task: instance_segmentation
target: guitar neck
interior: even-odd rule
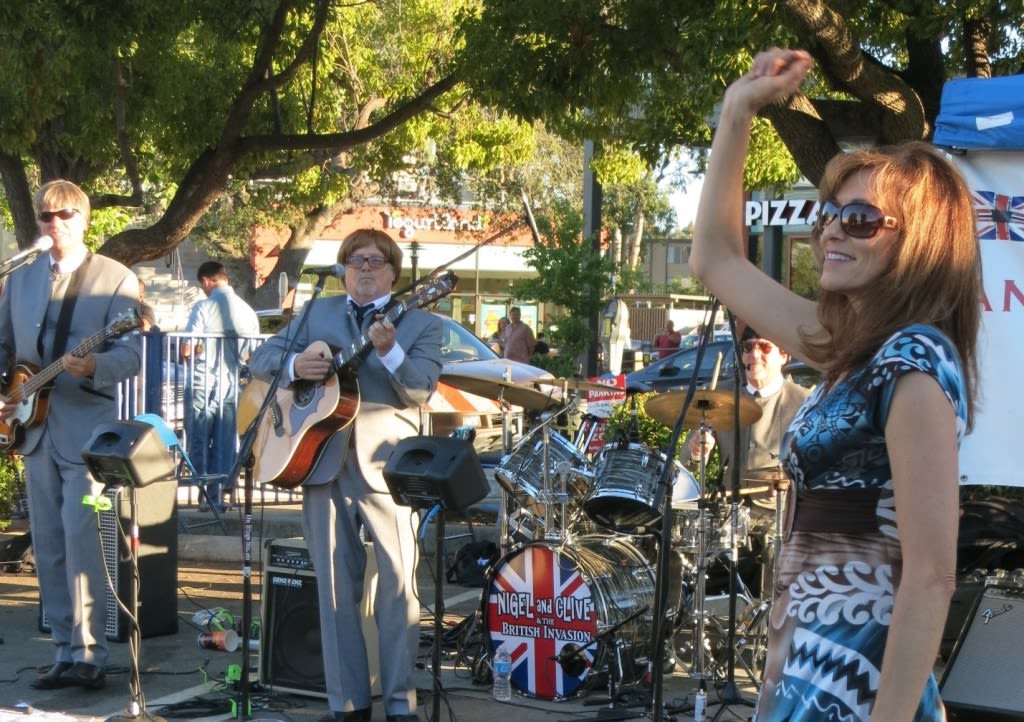
[[[19,401],[36,393],[47,385],[64,370],[63,357],[61,357],[25,382],[18,390]],[[114,335],[108,327],[85,339],[70,352],[73,356],[82,357],[89,353],[113,335]]]

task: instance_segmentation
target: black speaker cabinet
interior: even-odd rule
[[[142,487],[157,481],[164,481],[174,478],[174,462],[168,449],[153,426],[132,420],[121,420],[100,424],[95,430],[82,451],[82,457],[93,475],[108,486],[129,486]]]
[[[1021,683],[1021,674],[1024,669],[1024,588],[989,586],[978,598],[964,631],[947,664],[940,685],[941,696],[951,720],[1011,721],[1024,719],[1024,687]]]
[[[262,630],[258,673],[261,684],[276,691],[318,697],[327,697],[323,664],[316,577],[304,538],[268,540],[264,550],[264,575],[262,591]],[[372,610],[376,589],[377,566],[372,544],[366,544],[367,562],[364,580],[364,594],[361,610],[362,628],[369,659],[372,693],[380,695],[378,636]]]
[[[139,617],[140,633],[143,638],[178,633],[177,601],[178,537],[176,503],[177,482],[165,481],[135,489],[139,535],[138,563],[139,567]],[[99,513],[99,527],[103,554],[117,597],[107,590],[105,632],[109,640],[121,642],[127,641],[131,628],[128,616],[117,604],[118,597],[127,606],[130,602],[130,587],[133,573],[128,544],[131,527],[130,489],[118,488],[104,491],[113,508]],[[50,631],[45,611],[40,603],[39,629],[46,633]]]
[[[417,436],[401,440],[385,465],[383,475],[393,498],[399,505],[423,508],[431,506],[439,500],[449,509],[459,511],[483,499],[489,493],[489,485],[472,443],[458,438],[434,436]]]

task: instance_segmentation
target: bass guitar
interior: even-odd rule
[[[49,394],[52,389],[52,381],[64,370],[63,357],[53,362],[40,372],[33,364],[23,363],[17,364],[2,392],[8,399],[8,405],[17,406],[13,413],[0,421],[0,452],[7,453],[15,450],[23,442],[26,429],[42,422],[47,415]],[[84,340],[69,352],[72,356],[83,357],[108,340],[121,336],[139,328],[141,324],[138,312],[133,309],[118,316],[105,328]]]
[[[295,488],[303,483],[315,466],[329,437],[349,425],[359,411],[359,390],[355,365],[373,346],[364,333],[347,346],[336,353],[323,341],[314,341],[306,349],[315,349],[333,358],[334,371],[323,381],[296,380],[287,388],[278,388],[257,428],[253,448],[253,477],[255,481],[285,488]],[[440,299],[452,292],[458,279],[454,273],[447,272],[404,301],[396,303],[384,311],[385,319],[397,325],[406,312]],[[237,417],[240,433],[247,428],[262,405],[271,386],[268,382],[253,378],[247,383],[239,401]]]

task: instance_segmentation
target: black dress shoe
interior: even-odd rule
[[[372,717],[371,708],[363,708],[342,713],[339,718],[345,722],[370,722]]]
[[[62,679],[63,673],[71,669],[74,665],[70,662],[57,662],[48,671],[36,679],[29,682],[30,686],[36,689],[45,690],[62,688],[70,685]]]
[[[95,665],[83,662],[77,662],[72,667],[61,674],[60,680],[67,685],[71,685],[78,686],[89,689],[102,689],[105,685],[105,673],[104,669]]]
[[[419,716],[413,713],[409,713],[407,714],[388,714],[386,718],[388,722],[419,722]]]

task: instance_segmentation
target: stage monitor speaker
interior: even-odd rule
[[[159,482],[136,490],[137,519],[139,526],[139,617],[140,633],[143,638],[178,633],[177,601],[178,558],[178,535],[176,505],[177,482]],[[108,587],[105,609],[105,633],[109,640],[121,642],[127,641],[131,628],[129,617],[118,605],[117,598],[127,605],[130,601],[130,588],[133,571],[128,545],[131,528],[130,489],[121,487],[104,490],[104,495],[111,501],[112,509],[99,512],[99,529],[104,559],[118,598],[113,597]],[[50,631],[44,607],[40,604],[39,627],[44,633]]]
[[[1024,667],[1024,588],[990,586],[979,596],[965,628],[946,666],[940,685],[941,696],[951,720],[979,720],[1004,721],[1024,719],[1024,687],[1021,683],[1021,671]]]
[[[262,625],[258,677],[261,684],[276,691],[318,697],[326,697],[316,578],[305,540],[300,538],[268,540],[264,550],[264,577],[262,591]],[[362,627],[369,663],[372,694],[380,695],[378,632],[373,616],[373,606],[376,590],[377,566],[372,544],[366,543],[367,558],[361,614]]]
[[[95,430],[83,449],[82,457],[89,469],[96,478],[107,486],[129,486],[142,487],[157,481],[166,481],[174,478],[174,462],[168,449],[153,426],[132,420],[122,420],[100,424]]]
[[[401,439],[385,466],[383,475],[393,498],[400,505],[421,508],[429,507],[440,500],[447,509],[461,511],[486,497],[489,491],[489,485],[472,442],[452,437],[418,436]]]

